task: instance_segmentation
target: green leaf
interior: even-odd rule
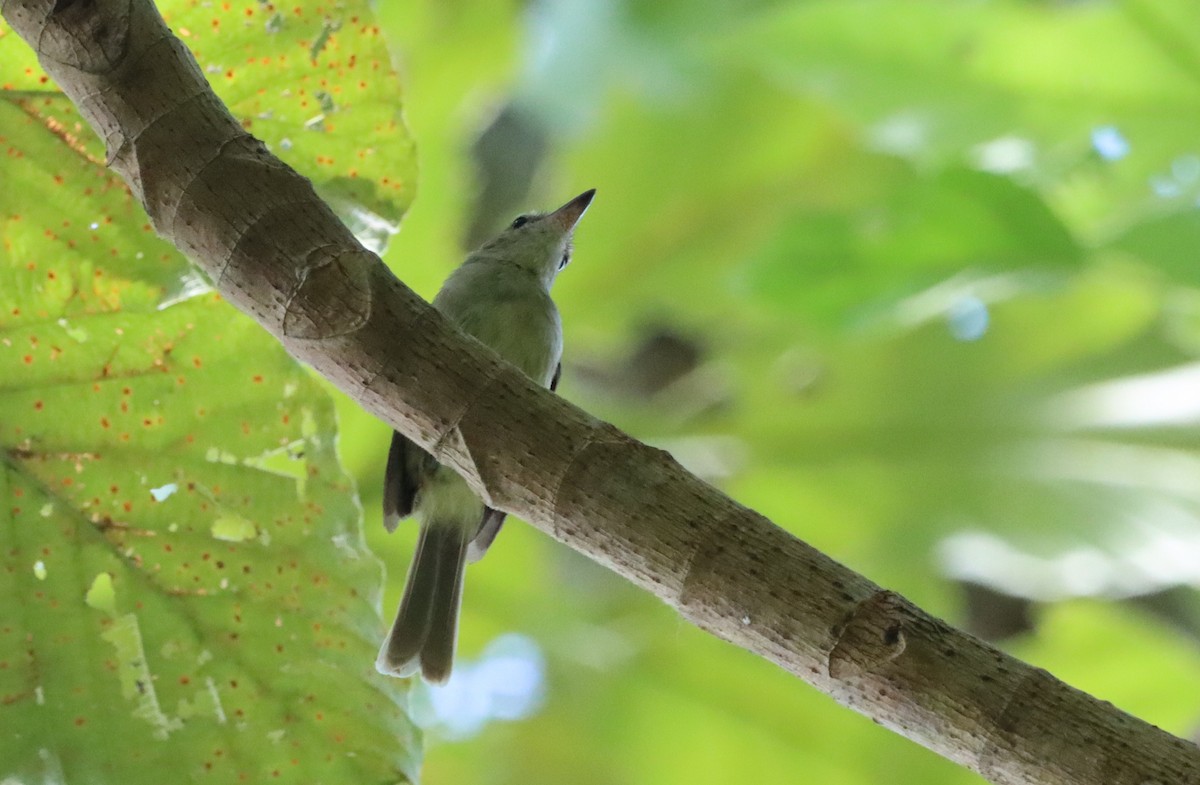
[[[398,782],[416,778],[421,741],[407,714],[405,684],[377,674],[372,663],[383,632],[378,610],[383,572],[363,541],[355,485],[335,457],[336,425],[332,402],[317,382],[264,331],[212,293],[181,256],[155,235],[125,185],[102,167],[104,152],[62,95],[8,84],[0,106],[4,149],[0,207],[0,591],[6,599],[0,633],[0,779],[111,783],[160,782],[164,777],[221,782]],[[172,21],[193,42],[221,44],[199,54],[206,68],[253,48],[272,60],[241,64],[233,81],[247,93],[238,110],[268,113],[318,84],[334,98],[324,130],[305,132],[299,111],[261,124],[281,150],[283,134],[297,132],[292,160],[341,193],[352,209],[398,220],[412,194],[410,143],[397,117],[393,76],[364,6],[341,5],[313,64],[301,44],[327,25],[321,16],[300,15],[268,34],[258,16],[265,6],[222,5],[184,11]],[[400,176],[364,176],[352,171],[359,155],[393,162]],[[354,61],[377,75],[349,101]],[[4,30],[0,52],[9,52],[16,37]]]
[[[1109,242],[1107,247],[1134,255],[1140,260],[1164,273],[1174,281],[1194,287],[1200,285],[1200,257],[1196,250],[1200,245],[1200,216],[1193,207],[1186,211],[1153,216],[1131,226]]]
[[[1083,253],[1063,225],[1038,195],[1002,177],[954,166],[931,176],[892,177],[889,190],[871,206],[853,212],[800,209],[784,220],[779,230],[749,262],[745,279],[754,297],[790,311],[800,306],[806,314],[837,323],[853,311],[931,286],[967,269],[974,275],[1021,270],[1073,269],[1083,262]]]
[[[304,0],[283,8],[261,3],[198,3],[176,0],[157,4],[165,19],[195,56],[214,90],[247,130],[266,143],[273,153],[310,179],[355,233],[375,251],[382,252],[415,194],[417,168],[414,146],[399,109],[402,89],[372,10],[361,0],[330,5]],[[43,114],[63,139],[95,161],[104,161],[103,145],[80,122],[74,108],[53,89],[26,43],[0,22],[0,61],[6,64],[0,97],[25,101],[26,110]]]
[[[306,373],[254,324],[211,295],[145,313],[105,312],[76,317],[66,328],[55,310],[47,318],[0,321],[0,442],[3,446],[0,588],[10,611],[0,632],[0,713],[10,731],[0,741],[5,776],[40,778],[59,771],[67,781],[158,782],[164,769],[236,782],[239,776],[297,782],[392,781],[413,773],[414,738],[398,683],[375,674],[372,663],[379,636],[380,568],[363,545],[352,483],[335,461],[332,404]]]
[[[398,100],[402,90],[372,11],[365,1],[325,4],[310,1],[283,6],[266,4],[177,2],[162,5],[163,17],[195,54],[214,89],[245,128],[267,144],[272,152],[310,178],[349,226],[375,250],[382,251],[415,194],[416,161],[412,142],[405,130]]]

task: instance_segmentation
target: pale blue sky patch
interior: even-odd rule
[[[1116,127],[1111,125],[1096,127],[1091,134],[1092,146],[1100,157],[1107,161],[1114,161],[1122,159],[1130,153],[1130,143]]]

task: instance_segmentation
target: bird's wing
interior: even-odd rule
[[[506,518],[506,513],[489,507],[485,507],[479,528],[469,544],[467,555],[467,561],[473,563],[483,557],[499,532]],[[550,391],[555,391],[561,376],[562,367],[561,360],[557,365],[549,387]]]
[[[412,513],[419,480],[417,473],[424,451],[398,432],[394,432],[388,456],[385,474],[383,499],[384,525],[389,532],[394,531],[400,519],[408,516]]]
[[[506,513],[489,507],[485,507],[478,530],[469,543],[467,551],[467,563],[474,563],[484,556],[499,532],[506,518]]]

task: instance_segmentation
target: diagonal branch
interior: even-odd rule
[[[356,242],[303,178],[274,157],[233,118],[208,87],[197,63],[147,0],[1,0],[0,10],[107,144],[108,160],[142,202],[155,227],[209,274],[225,297],[258,320],[295,356],[310,364],[377,416],[458,469],[492,506],[514,513],[660,597],[702,629],[775,662],[851,708],[998,783],[1200,783],[1200,749],[1070,687],[952,627],[847,569],[685,471],[667,453],[645,446],[530,382],[478,343],[464,337]]]

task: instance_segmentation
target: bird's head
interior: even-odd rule
[[[532,274],[544,282],[548,290],[557,275],[570,261],[573,231],[594,197],[595,189],[590,189],[552,212],[524,214],[518,217],[503,231],[472,254],[475,259],[501,262],[513,265]]]

